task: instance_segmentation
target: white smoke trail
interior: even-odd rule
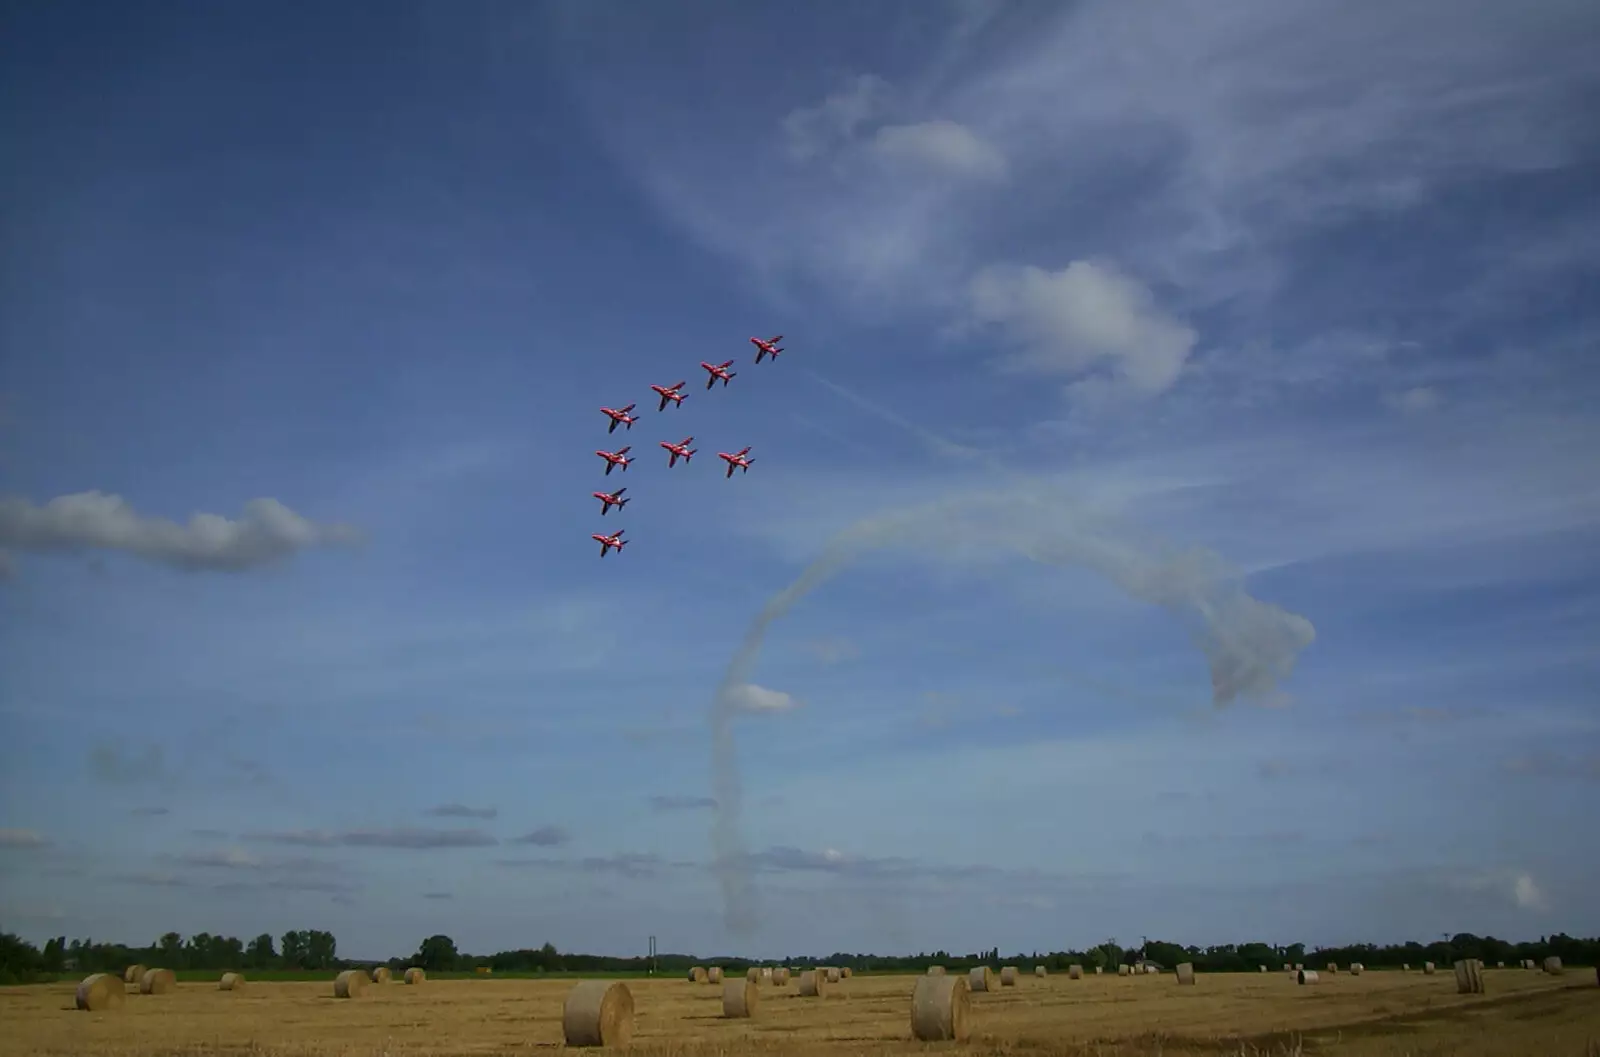
[[[806,596],[872,550],[893,545],[1005,548],[1045,566],[1082,566],[1097,571],[1130,595],[1175,613],[1186,622],[1210,664],[1213,702],[1218,708],[1240,697],[1266,694],[1289,675],[1300,652],[1315,639],[1310,621],[1248,595],[1239,577],[1215,553],[1199,548],[1176,550],[1141,538],[1129,527],[1065,501],[1045,497],[1037,484],[1023,482],[1022,486],[949,498],[864,519],[833,537],[819,557],[757,613],[725,673],[711,707],[714,794],[717,804],[713,827],[714,869],[723,893],[725,922],[734,933],[753,932],[758,920],[746,851],[740,834],[741,786],[732,725],[738,711],[736,689],[750,680],[769,626]],[[952,444],[819,377],[826,386],[922,438],[943,453],[983,459],[980,453]],[[1019,477],[1003,468],[992,467],[1007,476]]]

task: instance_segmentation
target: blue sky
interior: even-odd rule
[[[0,423],[0,925],[34,938],[330,928],[351,956],[399,955],[441,930],[474,952],[514,946],[742,953],[1060,948],[1146,934],[1184,942],[1393,940],[1464,930],[1518,937],[1600,931],[1586,883],[1600,864],[1585,814],[1600,780],[1600,372],[1600,141],[1591,55],[1600,13],[1584,0],[1400,0],[1355,12],[1334,0],[902,2],[846,11],[761,3],[227,5],[8,5],[0,59],[4,139]],[[594,449],[631,440],[638,462],[605,479]],[[657,442],[692,435],[702,455],[668,472]],[[625,483],[636,503],[602,518],[592,490]],[[601,562],[589,533],[620,527],[636,542]],[[599,407],[631,402],[641,421],[609,437]],[[697,363],[732,358],[738,377],[709,393]],[[786,352],[755,366],[746,337],[782,333]],[[714,453],[748,446],[753,469],[726,481]],[[660,413],[647,386],[682,380],[690,399]]]

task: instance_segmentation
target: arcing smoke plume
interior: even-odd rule
[[[1307,619],[1251,597],[1217,554],[1201,549],[1174,551],[1149,543],[1138,544],[1126,526],[1020,489],[961,496],[864,520],[840,533],[793,583],[773,597],[755,618],[724,676],[712,707],[715,819],[713,829],[714,856],[729,929],[741,933],[754,929],[756,916],[739,824],[741,791],[732,727],[737,708],[737,688],[750,680],[768,627],[804,597],[872,549],[899,542],[954,548],[1003,546],[1045,566],[1086,566],[1104,575],[1131,596],[1172,611],[1185,620],[1210,663],[1214,703],[1220,707],[1240,697],[1265,694],[1290,673],[1299,653],[1314,640],[1315,630]]]
[[[1220,707],[1242,696],[1265,695],[1289,675],[1300,652],[1316,638],[1309,620],[1251,597],[1221,557],[1201,547],[1178,551],[1151,541],[1139,541],[1129,527],[1059,500],[1043,499],[1037,485],[977,451],[953,443],[846,388],[808,371],[812,378],[846,400],[912,434],[940,455],[979,461],[994,475],[1015,481],[1015,488],[959,496],[866,519],[840,532],[793,583],[773,597],[755,617],[723,677],[711,709],[715,811],[713,830],[714,867],[723,893],[725,921],[732,932],[749,933],[758,924],[746,853],[740,832],[741,790],[732,726],[739,709],[739,688],[750,681],[769,624],[870,549],[902,542],[952,548],[1008,548],[1042,565],[1087,567],[1101,573],[1133,597],[1174,612],[1187,623],[1210,664],[1214,705]]]

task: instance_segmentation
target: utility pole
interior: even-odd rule
[[[657,968],[657,937],[652,934],[649,938],[650,975],[655,975]]]

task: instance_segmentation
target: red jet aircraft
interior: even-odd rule
[[[706,383],[706,387],[709,391],[720,378],[725,387],[736,373],[727,369],[736,361],[731,359],[719,365],[715,365],[702,361],[700,366],[710,373]]]
[[[612,433],[620,423],[630,429],[633,422],[637,421],[637,417],[629,414],[637,404],[630,404],[620,409],[614,409],[607,407],[601,407],[600,410],[611,419],[608,429],[608,433]]]
[[[623,508],[631,499],[622,497],[626,490],[624,487],[613,493],[597,492],[592,493],[593,497],[602,500],[602,516],[608,513],[610,507],[614,505]]]
[[[686,396],[678,392],[686,381],[681,381],[671,386],[664,387],[657,385],[651,385],[651,389],[655,391],[660,397],[658,411],[664,410],[669,401],[679,405]]]
[[[602,450],[596,450],[595,454],[607,461],[605,474],[609,475],[618,465],[625,471],[632,460],[627,457],[627,453],[631,450],[631,446],[626,446],[613,453]]]
[[[621,538],[624,530],[619,529],[616,533],[608,536],[600,534],[592,534],[591,538],[601,544],[601,555],[603,559],[606,555],[609,549],[614,548],[620,553],[628,541]]]
[[[736,453],[731,453],[718,452],[719,457],[728,463],[725,477],[731,478],[733,470],[737,467],[747,472],[750,465],[753,460],[748,457],[748,452],[752,449],[748,446]]]
[[[669,452],[669,468],[675,466],[676,460],[681,457],[687,463],[691,460],[692,456],[697,451],[691,450],[687,447],[694,439],[691,435],[676,445],[669,442],[659,442],[659,446]]]
[[[759,364],[764,356],[769,355],[775,359],[784,350],[776,344],[782,340],[783,335],[779,334],[765,340],[750,336],[749,341],[758,347],[758,352],[754,361]]]

